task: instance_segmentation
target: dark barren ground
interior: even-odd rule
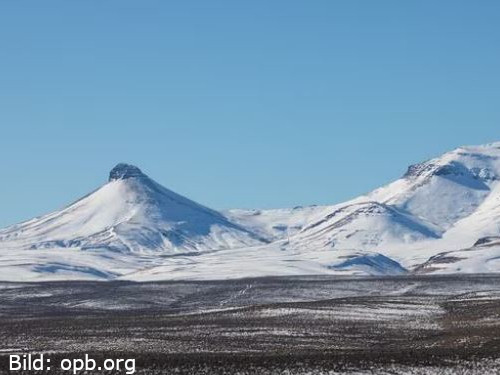
[[[150,374],[480,374],[500,374],[500,276],[462,275],[458,276],[431,276],[357,279],[353,278],[310,277],[266,278],[223,281],[142,283],[118,282],[65,282],[21,284],[0,283],[0,374],[8,370],[7,355],[13,352],[48,353],[54,363],[60,358],[82,357],[85,352],[96,358],[136,358],[137,373]]]

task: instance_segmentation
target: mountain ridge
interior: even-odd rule
[[[173,192],[151,179],[136,166],[119,162],[109,173],[108,183],[61,210],[0,230],[0,267],[6,279],[24,276],[35,279],[72,278],[125,278],[137,280],[185,278],[230,278],[257,275],[318,274],[322,273],[379,275],[412,272],[500,272],[500,262],[496,262],[497,250],[500,258],[500,242],[483,243],[500,234],[500,141],[485,145],[459,147],[436,158],[409,166],[405,174],[395,181],[349,201],[333,205],[296,207],[288,209],[216,211]],[[57,261],[54,254],[65,261]]]

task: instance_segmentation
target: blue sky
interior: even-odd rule
[[[51,1],[4,1],[0,3],[0,225],[7,225],[63,206],[103,183],[114,164],[122,161],[136,164],[163,185],[213,208],[244,207],[272,207],[335,203],[370,190],[402,175],[408,164],[421,161],[463,144],[476,144],[500,140],[500,2],[496,0],[469,1],[451,0],[388,1],[384,0],[252,1],[141,1],[117,0]]]

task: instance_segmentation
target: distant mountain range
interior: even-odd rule
[[[231,210],[219,212],[192,201],[161,186],[132,165],[119,164],[111,170],[108,182],[97,190],[59,211],[0,230],[0,280],[20,281],[66,279],[122,279],[139,280],[186,279],[221,279],[260,276],[321,274],[358,275],[383,275],[409,273],[500,273],[500,142],[480,146],[462,147],[426,162],[410,166],[404,176],[386,186],[347,202],[330,206],[314,206],[269,210]]]

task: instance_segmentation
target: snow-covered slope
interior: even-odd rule
[[[94,192],[62,210],[5,229],[0,231],[0,248],[29,249],[58,248],[79,248],[83,250],[105,248],[113,251],[128,252],[144,252],[148,251],[167,252],[182,252],[234,248],[265,243],[263,239],[242,227],[230,221],[220,213],[202,206],[163,187],[152,180],[136,167],[125,164],[119,164],[110,173],[109,182]]]
[[[365,250],[390,246],[396,243],[404,244],[426,239],[439,237],[439,232],[431,225],[395,207],[374,201],[361,201],[335,207],[332,211],[322,218],[305,227],[296,237],[297,241],[306,242],[308,246]]]
[[[357,274],[374,275],[413,272],[500,272],[500,245],[490,239],[500,236],[500,142],[481,146],[462,147],[426,162],[410,166],[406,174],[394,182],[350,201],[330,206],[312,206],[270,210],[230,210],[223,212],[214,211],[167,190],[146,176],[136,167],[120,164],[111,171],[109,182],[96,191],[62,210],[0,231],[0,279],[117,278],[139,280],[194,278],[227,278],[251,276],[317,274]]]
[[[296,234],[312,221],[313,218],[324,212],[328,212],[331,206],[297,206],[293,208],[260,210],[252,209],[248,210],[240,209],[225,210],[224,214],[233,221],[272,241],[290,237]]]
[[[429,260],[415,268],[415,273],[437,273],[441,274],[460,273],[496,273],[500,272],[500,237],[486,237],[477,241],[475,245],[470,248],[459,250],[440,253],[431,257]]]
[[[403,178],[387,186],[370,193],[369,198],[391,205],[430,222],[445,231],[452,227],[457,221],[473,213],[484,201],[488,197],[500,178],[500,142],[482,146],[462,147],[429,161],[411,166]]]
[[[310,252],[284,249],[279,242],[270,245],[244,249],[231,249],[208,253],[203,253],[195,257],[176,257],[158,266],[145,268],[133,273],[126,274],[123,279],[138,281],[151,281],[169,279],[223,279],[268,276],[319,275],[365,276],[370,275],[376,276],[385,275],[401,275],[407,272],[400,264],[381,254],[369,252],[343,251],[316,251]]]
[[[481,146],[462,147],[426,162],[408,167],[408,172],[400,179],[386,186],[351,201],[324,209],[294,236],[293,241],[305,248],[315,248],[350,249],[375,251],[391,257],[410,268],[441,251],[459,249],[472,246],[479,238],[497,233],[500,220],[500,143]]]

